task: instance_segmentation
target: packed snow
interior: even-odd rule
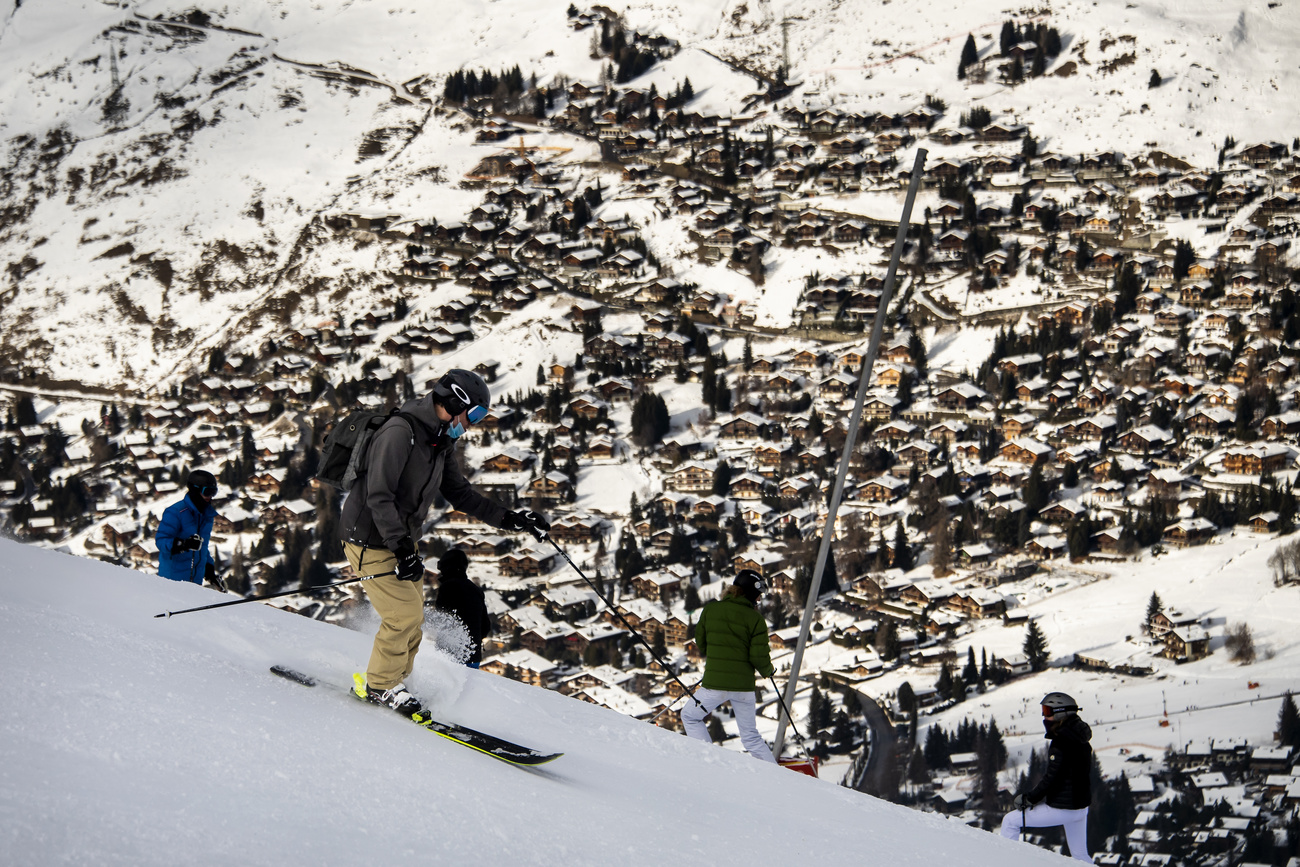
[[[942,863],[1020,865],[1056,863],[1058,856],[757,761],[561,695],[460,667],[426,644],[409,684],[441,717],[565,756],[537,770],[522,770],[442,739],[341,691],[368,656],[371,636],[255,604],[158,619],[156,613],[222,601],[215,591],[0,540],[0,641],[12,698],[0,713],[0,842],[7,864],[350,864],[412,859],[442,864],[558,864],[799,863],[808,857],[912,865]],[[339,687],[305,688],[269,674],[273,663],[298,668]]]

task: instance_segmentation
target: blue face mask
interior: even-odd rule
[[[452,439],[456,439],[465,433],[465,428],[459,421],[454,419],[448,427],[446,431],[447,435]]]

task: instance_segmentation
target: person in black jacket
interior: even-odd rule
[[[464,663],[472,668],[479,668],[482,655],[481,644],[484,636],[492,632],[492,623],[486,607],[484,591],[467,577],[468,558],[464,551],[458,548],[452,548],[438,560],[439,584],[435,608],[454,616],[467,633],[469,654]]]
[[[1079,716],[1077,703],[1065,693],[1053,692],[1044,697],[1042,704],[1045,732],[1050,741],[1046,770],[1039,782],[1028,791],[1014,796],[1014,810],[1005,815],[1001,825],[1001,836],[1017,840],[1023,827],[1063,827],[1071,857],[1089,864],[1093,862],[1087,850],[1087,819],[1091,796],[1092,750],[1090,746],[1091,729]]]

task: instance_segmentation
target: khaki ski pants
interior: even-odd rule
[[[393,575],[378,574],[395,571],[397,559],[387,548],[369,548],[345,541],[343,547],[348,560],[357,576],[379,575],[362,584],[371,603],[381,618],[381,625],[375,638],[366,674],[367,684],[376,689],[387,690],[404,681],[411,673],[422,636],[424,598],[422,581],[400,581]]]

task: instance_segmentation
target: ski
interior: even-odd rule
[[[545,764],[560,757],[563,753],[544,753],[468,727],[413,715],[412,721],[440,736],[510,764],[526,767],[533,767]],[[314,687],[322,683],[316,678],[285,666],[276,665],[269,668],[273,674],[307,687]],[[346,691],[359,701],[367,701],[356,690],[350,689]]]

